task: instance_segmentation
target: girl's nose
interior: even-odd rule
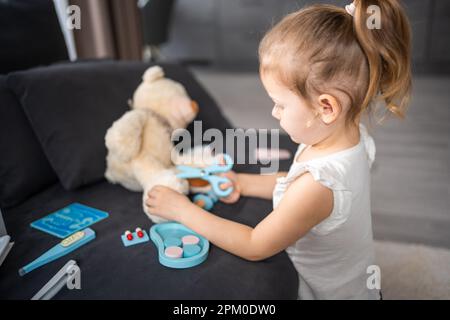
[[[280,115],[279,108],[276,106],[274,106],[272,111],[272,115],[275,119],[280,120]]]

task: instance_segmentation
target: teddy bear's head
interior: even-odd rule
[[[199,110],[196,102],[189,97],[184,87],[179,83],[164,77],[164,72],[160,66],[152,66],[143,74],[143,81],[135,92],[131,104],[132,109],[149,109],[164,117],[170,124],[174,128],[186,128],[188,124],[194,120]]]

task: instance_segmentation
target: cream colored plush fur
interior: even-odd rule
[[[106,146],[108,150],[107,161],[106,179],[113,183],[117,183],[132,191],[143,191],[143,210],[156,224],[165,220],[151,215],[146,208],[145,202],[148,191],[155,185],[165,185],[185,194],[189,191],[187,181],[177,178],[174,166],[171,160],[171,153],[173,145],[171,139],[171,133],[174,129],[185,128],[196,116],[198,109],[190,98],[182,85],[172,80],[165,78],[163,70],[158,65],[148,69],[143,76],[143,81],[134,94],[131,104],[131,110],[126,113],[110,127],[105,136]]]

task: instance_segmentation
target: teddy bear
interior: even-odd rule
[[[172,160],[173,155],[172,151],[173,145],[171,138],[172,132],[177,129],[186,128],[195,118],[199,110],[196,102],[189,97],[184,87],[179,83],[165,77],[163,69],[159,66],[154,66],[146,70],[141,83],[134,93],[132,100],[129,102],[131,110],[127,112],[119,119],[113,123],[106,133],[105,142],[108,151],[106,161],[107,165],[105,176],[108,181],[114,184],[119,184],[132,191],[143,191],[142,203],[144,211],[151,220],[156,223],[166,221],[161,218],[150,214],[145,204],[148,192],[156,185],[161,185],[169,187],[186,195],[190,189],[187,181],[176,176],[177,173]]]

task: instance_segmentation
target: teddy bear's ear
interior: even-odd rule
[[[164,77],[164,73],[163,69],[159,66],[152,66],[154,67],[151,67],[144,73],[143,77],[143,81],[146,82],[152,82],[156,80],[160,79]]]

